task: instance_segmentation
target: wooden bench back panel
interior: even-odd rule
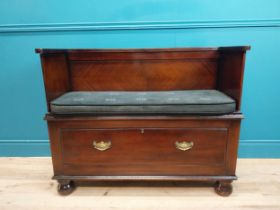
[[[71,75],[72,89],[76,91],[92,91],[119,90],[134,91],[171,90],[198,89],[215,89],[217,81],[217,61],[215,60],[200,59],[160,60],[114,60],[92,61],[75,61],[71,62]]]

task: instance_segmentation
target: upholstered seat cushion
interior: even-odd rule
[[[57,114],[125,114],[199,114],[203,115],[224,114],[234,112],[235,108],[235,101],[231,98],[223,93],[216,90],[186,90],[182,91],[117,91],[81,91],[69,92],[59,97],[51,102],[51,112]]]

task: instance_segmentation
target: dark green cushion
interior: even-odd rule
[[[146,92],[142,91],[89,91],[87,92],[83,91],[69,92],[52,101],[51,104],[51,112],[57,114],[134,114],[203,114],[201,115],[225,114],[230,113],[235,111],[235,101],[231,98],[223,93],[216,90],[186,90],[182,91],[150,91]]]

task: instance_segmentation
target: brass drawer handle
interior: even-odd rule
[[[94,148],[100,151],[104,151],[111,148],[111,141],[106,141],[108,142],[102,141],[99,142],[93,141],[93,144]]]
[[[175,143],[175,147],[179,150],[186,151],[192,149],[192,148],[194,145],[194,143],[192,142],[188,142],[184,141],[180,142],[176,141]]]

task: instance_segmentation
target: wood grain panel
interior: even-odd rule
[[[218,89],[223,92],[235,99],[237,103],[236,102],[237,106],[236,108],[239,112],[241,105],[242,90],[243,82],[244,69],[245,61],[245,52],[242,53],[238,52],[232,52],[225,51],[221,53],[221,56],[218,68]]]
[[[211,174],[215,173],[215,168],[221,172],[225,165],[225,154],[227,142],[227,129],[223,128],[210,128],[177,129],[172,129],[67,129],[62,131],[61,136],[61,142],[63,158],[63,162],[67,169],[72,165],[74,169],[81,168],[75,172],[71,171],[71,173],[79,174],[110,175],[134,175],[139,174],[143,175],[168,174],[193,174],[191,173]],[[99,151],[92,146],[93,141],[111,141],[112,147],[105,151]],[[175,146],[175,141],[192,141],[194,145],[192,149],[185,151],[178,150]],[[199,170],[187,170],[188,167],[195,167]],[[214,167],[210,173],[208,167]]]
[[[150,49],[144,50],[146,49],[124,50],[107,50],[85,51],[73,51],[69,52],[69,59],[72,61],[93,61],[102,60],[100,61],[109,60],[109,61],[116,60],[152,60],[156,59],[160,60],[181,59],[215,59],[219,57],[219,52],[216,50],[210,50],[200,51],[196,49],[191,50],[176,48],[171,49],[156,49],[152,50]]]
[[[68,67],[68,62],[66,54],[59,53],[56,54],[42,54],[41,57],[42,70],[43,70],[44,83],[46,92],[47,103],[48,107],[48,111],[50,111],[50,109],[49,102],[54,99],[66,92],[71,90],[71,85],[69,72]]]
[[[82,62],[72,62],[71,64],[72,86],[73,90],[86,91],[123,90],[131,91],[134,90],[140,91],[157,90],[173,90],[196,89],[216,89],[217,65],[216,61],[210,60],[161,60],[134,60],[132,61],[122,61]]]

